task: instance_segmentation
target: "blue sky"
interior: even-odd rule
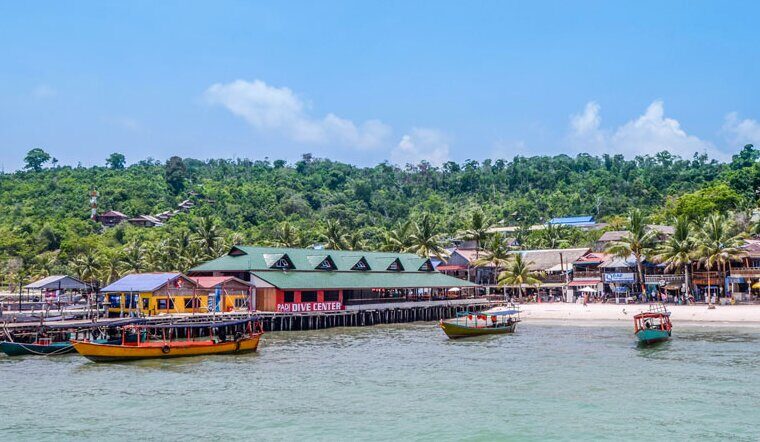
[[[408,2],[146,2],[1,2],[0,14],[0,164],[6,171],[21,168],[26,150],[41,146],[65,164],[102,164],[109,152],[123,152],[129,162],[175,155],[198,158],[239,157],[297,160],[304,152],[364,166],[387,160],[401,164],[427,159],[437,164],[443,161],[577,152],[640,154],[667,149],[688,157],[696,150],[724,160],[746,142],[760,143],[760,102],[758,93],[760,39],[755,18],[760,16],[760,5],[750,2]]]

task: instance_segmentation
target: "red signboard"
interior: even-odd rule
[[[276,304],[276,308],[277,312],[287,312],[291,313],[325,311],[337,311],[345,309],[341,302],[305,302],[303,303],[280,303]]]

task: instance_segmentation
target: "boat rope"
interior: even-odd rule
[[[30,348],[26,346],[29,344],[15,343],[22,348],[30,353],[35,355],[48,356],[52,356],[60,354],[64,354],[70,352],[74,349],[73,345],[68,346],[64,346],[52,352],[47,353],[43,352],[39,352]]]

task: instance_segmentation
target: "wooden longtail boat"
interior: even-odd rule
[[[28,343],[4,341],[0,343],[0,351],[9,356],[34,355],[43,355],[47,356],[58,355],[74,352],[74,348],[70,342],[54,342],[49,338],[41,338],[33,343]]]
[[[506,309],[494,309],[483,312],[464,312],[458,313],[456,318],[448,320],[440,320],[439,325],[446,335],[451,339],[488,335],[513,333],[519,321],[519,310],[515,308],[508,308]]]
[[[650,344],[663,341],[670,339],[672,332],[672,324],[670,320],[670,312],[662,305],[650,307],[650,311],[641,313],[634,316],[634,324],[635,328],[634,332],[640,343],[645,344]]]
[[[104,344],[82,341],[72,341],[77,352],[95,362],[125,361],[143,359],[180,357],[217,354],[236,354],[256,351],[263,331],[259,323],[249,319],[241,321],[213,323],[197,323],[142,325],[125,327],[121,344]],[[129,342],[129,335],[139,337],[133,342]],[[142,338],[147,335],[143,332],[147,332],[148,341]]]

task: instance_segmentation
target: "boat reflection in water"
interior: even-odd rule
[[[143,359],[180,357],[217,354],[237,354],[256,351],[263,331],[259,322],[252,319],[230,322],[180,323],[169,324],[139,325],[124,327],[121,344],[105,344],[83,341],[71,341],[77,352],[95,362],[125,361]]]
[[[519,313],[519,309],[513,306],[507,307],[499,307],[481,312],[462,312],[458,313],[456,318],[447,320],[440,320],[439,325],[449,338],[453,339],[477,336],[514,333],[518,322],[520,322]]]

